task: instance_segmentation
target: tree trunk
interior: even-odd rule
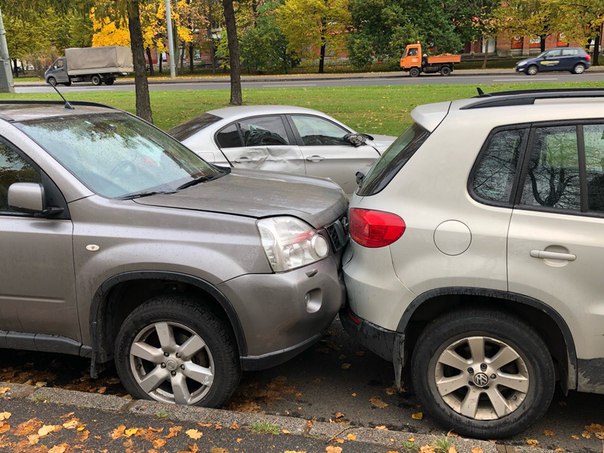
[[[17,59],[12,59],[13,65],[13,73],[14,77],[19,77],[19,75],[17,63]]]
[[[547,35],[540,35],[540,51],[543,52],[545,51],[546,43],[546,41]]]
[[[135,76],[136,114],[143,119],[152,122],[152,115],[149,92],[148,82],[146,72],[146,66],[144,54],[144,46],[140,21],[139,0],[131,0],[127,2],[128,7],[128,23],[130,34]]]
[[[207,0],[207,18],[209,18],[207,28],[207,35],[209,46],[209,50],[211,62],[211,68],[213,75],[216,71],[216,59],[212,29],[212,25],[211,21],[212,15],[212,0]]]
[[[194,71],[194,48],[193,43],[189,43],[189,59],[190,73],[192,74]]]
[[[322,43],[320,49],[319,69],[318,73],[324,73],[324,66],[326,50],[326,43],[324,38],[322,38]]]
[[[146,49],[146,53],[149,66],[149,72],[150,76],[153,76],[154,74],[154,66],[153,64],[151,51],[150,47],[147,47]]]
[[[229,52],[230,68],[230,77],[231,89],[230,104],[235,105],[242,105],[241,73],[240,56],[237,34],[235,15],[233,4],[233,0],[223,0],[224,14],[226,25]]]
[[[599,64],[599,56],[600,52],[601,38],[600,34],[597,34],[595,38],[594,46],[593,63],[594,66]]]
[[[158,50],[158,70],[160,75],[162,74],[163,68],[163,52],[159,52]]]
[[[484,37],[483,38],[483,43],[484,47],[482,69],[486,69],[487,68],[488,54],[488,38]]]

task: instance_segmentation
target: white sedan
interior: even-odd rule
[[[396,137],[388,136],[372,136],[357,133],[339,121],[319,111],[300,107],[260,105],[251,106],[227,107],[210,111],[172,129],[169,133],[207,161],[218,165],[301,174],[316,177],[329,178],[340,185],[348,195],[356,190],[356,172],[365,173]]]

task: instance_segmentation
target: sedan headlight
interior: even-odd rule
[[[279,272],[293,269],[313,263],[326,257],[329,253],[329,246],[325,238],[317,233],[311,226],[294,217],[275,217],[259,220],[257,224],[266,255],[274,271]]]

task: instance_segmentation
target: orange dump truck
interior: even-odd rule
[[[461,55],[449,54],[445,54],[433,56],[423,56],[422,47],[420,43],[407,45],[403,56],[400,61],[400,66],[404,71],[408,71],[411,77],[418,77],[422,72],[427,73],[433,73],[440,72],[443,76],[447,76],[454,70],[454,64],[461,62]]]

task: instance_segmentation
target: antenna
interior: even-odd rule
[[[66,99],[57,88],[55,85],[51,84],[50,84],[51,86],[63,100],[65,103],[64,107],[67,109],[74,110],[74,108]]]
[[[483,90],[479,87],[477,87],[478,96],[481,97],[485,96],[485,94]]]

